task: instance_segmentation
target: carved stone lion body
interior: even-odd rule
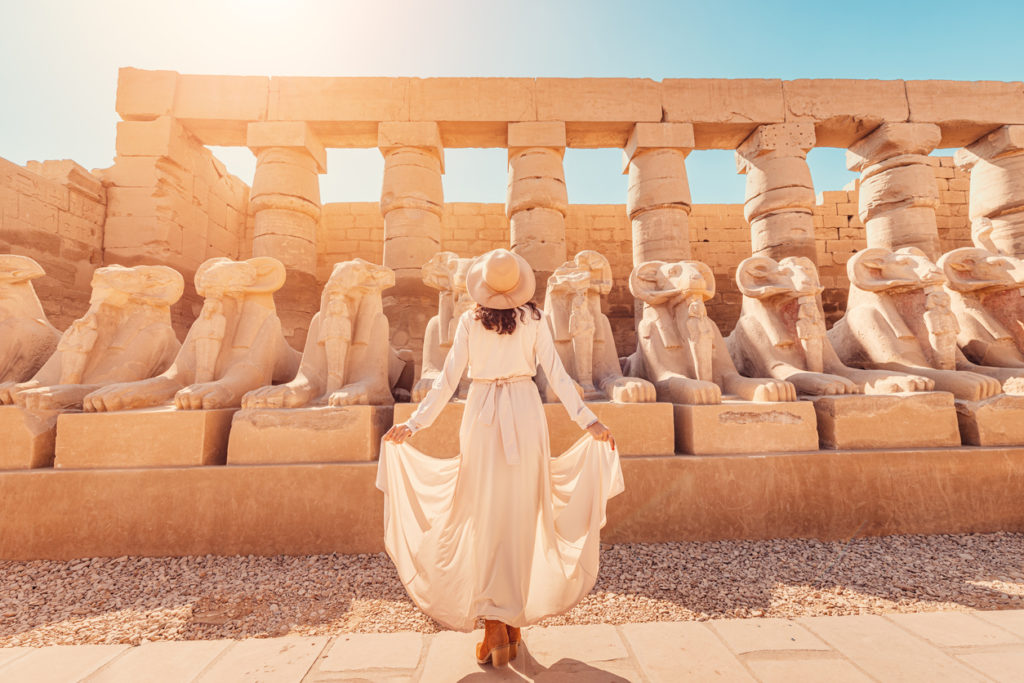
[[[819,395],[930,390],[934,384],[924,377],[851,368],[841,362],[827,337],[824,316],[819,297],[822,290],[814,262],[804,257],[786,257],[777,262],[766,256],[755,256],[740,262],[736,274],[737,285],[744,296],[739,320],[726,342],[731,356],[742,374],[749,376],[768,376],[789,381],[803,394]]]
[[[422,277],[425,284],[439,291],[438,313],[428,321],[424,338],[421,374],[412,391],[412,401],[421,401],[440,374],[447,354],[451,347],[458,321],[463,313],[474,308],[475,304],[469,296],[466,286],[466,275],[473,258],[461,258],[453,252],[438,252],[422,269]],[[464,374],[454,398],[465,399],[470,385],[468,377]]]
[[[204,305],[173,362],[162,374],[151,379],[108,386],[87,396],[83,408],[92,411],[126,410],[167,404],[172,401],[178,409],[205,409],[237,407],[246,392],[271,383],[286,381],[295,376],[301,355],[286,343],[272,296],[284,283],[285,269],[279,261],[270,257],[260,257],[238,262],[220,257],[203,262],[195,276],[196,291],[204,298]]]
[[[42,366],[55,350],[61,334],[49,322],[37,296],[31,281],[45,274],[41,266],[29,257],[3,253],[0,257],[0,394],[5,385],[29,380]]]

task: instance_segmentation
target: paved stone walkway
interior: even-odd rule
[[[190,681],[256,681],[290,683],[340,681],[470,681],[479,680],[611,682],[622,681],[763,681],[770,682],[829,681],[833,683],[860,681],[1024,681],[1024,610],[989,612],[957,612],[778,619],[751,619],[538,628],[524,630],[525,646],[510,668],[500,672],[476,665],[470,653],[481,632],[466,634],[447,632],[426,636],[417,633],[357,634],[332,637],[291,637],[234,641],[152,642],[140,646],[92,645],[0,649],[0,680],[4,683]]]

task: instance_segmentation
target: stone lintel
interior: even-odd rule
[[[385,157],[391,152],[401,148],[417,148],[426,150],[440,161],[442,174],[444,170],[444,147],[439,127],[436,122],[381,122],[378,127],[378,148]]]
[[[547,121],[545,122],[517,122],[508,124],[508,155],[510,159],[517,154],[529,148],[537,147],[555,149],[561,156],[566,146],[566,126],[564,121]]]
[[[896,156],[913,154],[927,155],[939,145],[941,138],[941,131],[938,125],[929,123],[885,123],[851,146],[846,155],[847,168],[852,171],[862,171],[868,166]]]
[[[814,124],[810,122],[794,122],[779,124],[767,124],[757,127],[735,151],[735,155],[738,173],[743,174],[748,171],[750,160],[769,152],[783,152],[788,151],[794,156],[803,156],[815,146],[816,140]]]
[[[989,133],[967,146],[957,150],[954,156],[957,166],[969,170],[980,160],[990,161],[1005,156],[1014,156],[1024,151],[1024,125],[1005,125]]]
[[[261,150],[274,147],[303,151],[310,155],[316,161],[318,173],[325,173],[327,168],[326,150],[323,144],[307,123],[295,121],[261,121],[247,124],[246,145],[253,153],[258,155]]]
[[[676,149],[682,151],[684,156],[694,149],[695,145],[693,124],[687,123],[661,123],[639,122],[633,128],[629,136],[623,151],[623,173],[628,173],[631,160],[644,152],[657,149]]]

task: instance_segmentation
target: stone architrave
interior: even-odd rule
[[[565,122],[526,122],[508,124],[508,180],[506,204],[506,213],[510,220],[511,250],[526,259],[533,269],[538,282],[546,282],[548,278],[567,258],[565,219],[568,209],[568,200],[563,167],[563,157],[566,144]]]
[[[815,197],[811,173],[806,161],[806,153],[815,146],[815,134],[813,122],[760,125],[735,151],[738,172],[747,175],[744,208],[744,215],[751,228],[752,255],[780,259],[787,257],[803,257],[816,262],[815,234],[813,220]]]
[[[458,320],[463,313],[476,307],[466,288],[466,275],[474,259],[458,257],[454,252],[443,251],[436,254],[422,268],[422,279],[427,286],[439,290],[437,314],[430,319],[427,325],[424,338],[421,375],[412,392],[412,400],[417,402],[423,399],[442,370],[445,358],[452,345]],[[465,399],[469,386],[468,375],[464,375],[453,398]]]
[[[611,268],[607,259],[595,250],[584,250],[556,270],[548,280],[544,306],[556,349],[565,368],[581,388],[585,400],[610,400],[615,403],[650,403],[656,401],[655,390],[651,383],[641,378],[623,376],[616,351],[610,322],[601,309],[602,297],[609,293],[612,285]],[[548,402],[558,400],[543,373],[538,371],[537,379],[542,394]]]
[[[975,246],[1006,255],[1024,258],[1024,125],[1005,125],[956,152],[955,159],[959,167],[970,171],[969,213],[972,225],[972,238]]]
[[[937,390],[951,392],[955,397],[963,442],[977,445],[1024,445],[1024,396],[1007,394],[1024,394],[1024,369],[983,366],[969,361],[957,345],[959,325],[951,309],[950,295],[942,288],[946,281],[944,274],[922,251],[912,246],[893,251],[880,248],[867,248],[848,260],[847,267],[851,285],[846,313],[827,334],[843,363],[856,367],[883,369],[920,375],[933,380]]]
[[[29,380],[53,353],[61,334],[49,322],[32,284],[32,280],[46,275],[43,269],[35,260],[25,256],[10,254],[0,254],[0,395],[7,385]]]
[[[636,124],[631,132],[623,153],[623,172],[628,174],[627,212],[631,221],[632,231],[633,265],[655,260],[670,262],[690,259],[689,217],[692,205],[685,164],[686,157],[694,147],[693,125],[685,123],[641,123]]]
[[[959,324],[958,344],[969,360],[980,365],[1014,368],[1024,368],[1024,260],[974,247],[965,247],[947,252],[937,261],[947,281],[945,286],[951,301],[951,308]]]
[[[285,336],[298,346],[302,347],[310,318],[316,310],[318,287],[316,280],[317,252],[317,228],[321,213],[319,174],[326,172],[326,152],[324,146],[305,122],[263,121],[248,124],[246,144],[258,158],[250,194],[250,212],[253,216],[253,255],[277,258],[284,266],[288,278],[277,294],[277,305]]]
[[[940,251],[935,209],[939,202],[938,190],[927,155],[939,144],[942,135],[938,125],[927,123],[900,123],[883,124],[852,146],[847,153],[847,168],[862,173],[859,188],[859,217],[865,226],[868,246],[894,250],[906,247],[916,247],[933,260],[938,258]]]
[[[395,285],[384,299],[384,309],[392,325],[391,341],[399,349],[411,349],[414,354],[420,351],[434,293],[421,281],[421,268],[440,250],[441,220],[444,205],[442,176],[444,172],[444,151],[438,125],[432,122],[381,122],[378,126],[378,145],[385,162],[380,206],[384,219],[383,265],[395,272]]]
[[[94,270],[89,311],[71,325],[60,338],[55,351],[33,377],[25,382],[5,385],[0,391],[0,403],[17,405],[3,408],[11,440],[0,446],[0,469],[46,466],[53,460],[53,430],[62,410],[82,408],[84,396],[113,383],[140,380],[152,377],[167,369],[181,346],[172,328],[170,307],[183,295],[184,281],[178,272],[166,266],[147,266],[125,267],[113,265]]]
[[[741,373],[751,376],[769,376],[791,382],[803,396],[810,396],[815,406],[821,446],[831,448],[935,447],[958,445],[960,441],[952,394],[931,392],[935,382],[924,377],[887,371],[852,368],[842,363],[828,340],[820,297],[822,290],[815,265],[805,257],[787,257],[777,261],[766,256],[752,256],[738,266],[735,280],[744,298],[738,323],[726,341],[731,355]],[[885,429],[870,429],[872,422],[886,425]],[[873,394],[870,398],[852,394]],[[894,392],[928,392],[916,394]]]

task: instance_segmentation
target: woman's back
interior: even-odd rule
[[[531,310],[526,310],[523,316],[517,310],[515,330],[510,334],[502,334],[484,327],[483,322],[475,318],[475,311],[466,312],[459,324],[465,324],[468,334],[468,355],[469,377],[473,379],[490,379],[520,376],[531,376],[535,374],[537,363],[535,348],[539,326],[547,321],[537,319]]]

